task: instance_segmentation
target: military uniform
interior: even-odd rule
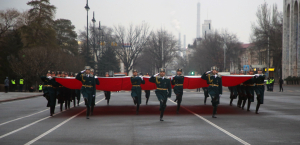
[[[255,77],[255,84],[256,84],[254,88],[255,91],[257,96],[257,103],[256,110],[256,114],[258,114],[258,111],[261,103],[262,105],[264,102],[264,93],[265,89],[264,82],[265,76],[261,74],[256,74]]]
[[[79,106],[80,99],[81,95],[80,89],[75,89],[75,96],[77,100],[77,105]],[[75,73],[75,75],[76,77],[78,73]]]
[[[202,90],[203,88],[204,96],[204,104],[206,104],[206,101],[209,96],[208,91],[208,87],[203,87]]]
[[[169,78],[165,76],[159,76],[155,75],[150,77],[149,82],[155,83],[157,87],[157,90],[156,88],[155,93],[159,102],[160,102],[160,109],[159,109],[161,112],[160,117],[160,121],[162,121],[163,116],[166,106],[167,98],[170,98],[171,96],[171,85],[170,78]],[[165,69],[161,68],[160,71],[161,72],[165,72]]]
[[[244,99],[242,107],[243,110],[246,103],[246,102],[248,99],[247,111],[251,111],[249,110],[250,108],[251,102],[254,102],[254,90],[255,84],[254,86],[255,80],[256,79],[252,78],[244,82],[245,91],[246,93],[246,97],[247,99]]]
[[[217,74],[213,75],[208,73],[210,72],[206,72],[200,77],[208,82],[206,83],[209,84],[208,91],[208,92],[210,95],[212,100],[211,100],[213,108],[213,118],[216,118],[215,115],[217,111],[217,107],[219,103],[220,96],[222,93],[222,81],[221,76],[220,78]],[[212,70],[217,70],[217,68],[216,67],[212,67]]]
[[[95,90],[95,79],[93,75],[92,74],[88,74],[84,73],[86,71],[82,71],[77,74],[76,79],[82,82],[82,85],[81,92],[84,98],[87,109],[86,116],[88,120],[89,118],[90,112],[90,108],[92,104],[93,95]],[[84,67],[87,68],[84,70],[90,70],[90,67],[88,66]]]
[[[176,94],[176,96],[175,103],[177,100],[177,115],[179,112],[180,106],[182,99],[183,92],[183,88],[184,76],[180,75],[178,75],[174,76],[174,77],[171,82],[172,82],[172,85],[175,85],[173,89],[175,94]],[[178,71],[182,72],[182,69],[177,69],[177,73]]]
[[[45,77],[47,76],[42,76],[41,79],[44,83],[43,87],[43,91],[44,95],[48,101],[47,106],[48,107],[50,107],[50,116],[53,116],[55,110],[56,100],[56,92],[55,87],[57,87],[55,80],[55,78],[50,77],[52,76]],[[47,72],[50,73],[50,71]]]
[[[141,86],[139,85],[144,84],[145,84],[145,82],[142,77],[136,76],[132,76],[131,79],[132,88],[131,89],[131,95],[134,101],[134,104],[138,105],[137,106],[136,111],[137,115],[139,111],[139,107],[141,103]],[[133,70],[133,72],[137,72],[137,70]]]
[[[107,99],[107,105],[109,105],[110,98],[111,96],[111,92],[109,91],[104,91],[105,99],[106,101]],[[110,77],[107,71],[106,73],[106,77]]]
[[[146,105],[147,105],[150,95],[150,90],[144,90],[146,99]],[[148,73],[144,76],[149,76],[149,73]]]
[[[100,83],[97,77],[97,76],[94,75],[94,70],[95,69],[91,69],[91,72],[94,76],[95,82],[94,92],[92,100],[91,111],[91,115],[93,115],[94,105],[95,107],[96,93],[96,85],[99,85]]]

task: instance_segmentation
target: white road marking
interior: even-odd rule
[[[53,131],[60,127],[64,124],[76,117],[82,113],[86,111],[86,109],[84,109],[84,110],[80,112],[66,120],[52,128],[44,133],[35,138],[24,145],[30,145],[43,137],[47,135]],[[102,99],[95,103],[96,104],[97,104],[105,99],[104,97],[103,99]]]
[[[48,117],[43,118],[27,125],[15,130],[5,134],[1,136],[0,135],[0,139],[1,139],[12,134],[24,129],[28,127],[30,127],[30,126],[42,121],[51,117],[52,116],[48,116]],[[55,116],[63,112],[67,111],[69,110],[62,110],[64,111],[54,114],[52,115]],[[82,102],[80,104],[84,102],[82,100]],[[70,109],[72,108],[74,107],[70,107]],[[99,96],[102,94],[98,95]],[[47,110],[49,110],[48,108]]]
[[[245,141],[234,135],[222,128],[206,119],[198,114],[197,114],[190,110],[182,106],[181,106],[182,108],[193,114],[204,121],[216,128],[218,129],[229,136],[233,138],[241,143],[245,145],[251,145]],[[170,99],[169,100],[175,104],[178,104]]]

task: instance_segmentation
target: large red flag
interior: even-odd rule
[[[254,75],[225,75],[227,76],[222,76],[222,86],[229,87],[238,85],[254,77]]]

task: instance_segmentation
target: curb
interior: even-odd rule
[[[0,100],[0,104],[2,102],[6,102],[18,100],[26,99],[40,96],[43,96],[43,94],[39,94],[41,95],[37,95],[22,97],[14,98],[12,99]]]

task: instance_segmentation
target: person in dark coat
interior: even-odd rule
[[[280,77],[279,81],[279,85],[280,91],[278,92],[282,92],[281,91],[283,92],[283,87],[282,88],[283,83],[283,79]]]
[[[208,91],[211,97],[211,101],[213,108],[213,113],[212,118],[218,118],[215,115],[217,111],[217,107],[219,103],[220,97],[222,94],[222,78],[217,75],[218,71],[217,72],[217,67],[213,66],[210,71],[205,72],[201,77],[203,79],[207,81],[207,84],[209,84]]]
[[[50,116],[53,116],[55,110],[56,100],[56,92],[55,88],[57,88],[57,84],[55,80],[55,73],[56,72],[52,71],[52,74],[50,70],[48,71],[46,76],[42,76],[41,79],[44,83],[43,90],[44,95],[43,96],[48,100],[47,107],[50,107]]]
[[[264,103],[264,93],[265,89],[264,82],[265,77],[262,73],[262,69],[259,69],[258,72],[258,74],[255,74],[255,84],[256,82],[255,90],[257,97],[257,103],[256,110],[256,114],[260,114],[258,112],[260,105]]]
[[[138,75],[138,71],[134,69],[133,72],[133,76],[131,78],[131,82],[132,86],[131,91],[131,95],[133,99],[134,104],[137,105],[136,112],[137,115],[139,112],[139,107],[141,103],[141,86],[139,85],[144,84],[145,84],[145,82],[141,76],[136,76]]]
[[[6,93],[8,93],[9,85],[9,80],[7,76],[5,80],[4,79],[5,92]]]
[[[166,105],[167,99],[171,97],[171,91],[172,89],[170,79],[169,77],[165,76],[165,70],[164,68],[160,68],[159,71],[161,72],[155,75],[150,77],[149,82],[155,83],[157,87],[157,90],[156,88],[155,93],[159,102],[160,102],[160,121],[164,121],[163,118],[164,112],[166,108]]]
[[[94,76],[95,80],[94,94],[93,95],[91,109],[91,115],[93,115],[94,105],[95,107],[96,93],[96,85],[100,85],[100,83],[97,77],[97,76],[94,75],[94,69],[91,69],[91,74]]]

